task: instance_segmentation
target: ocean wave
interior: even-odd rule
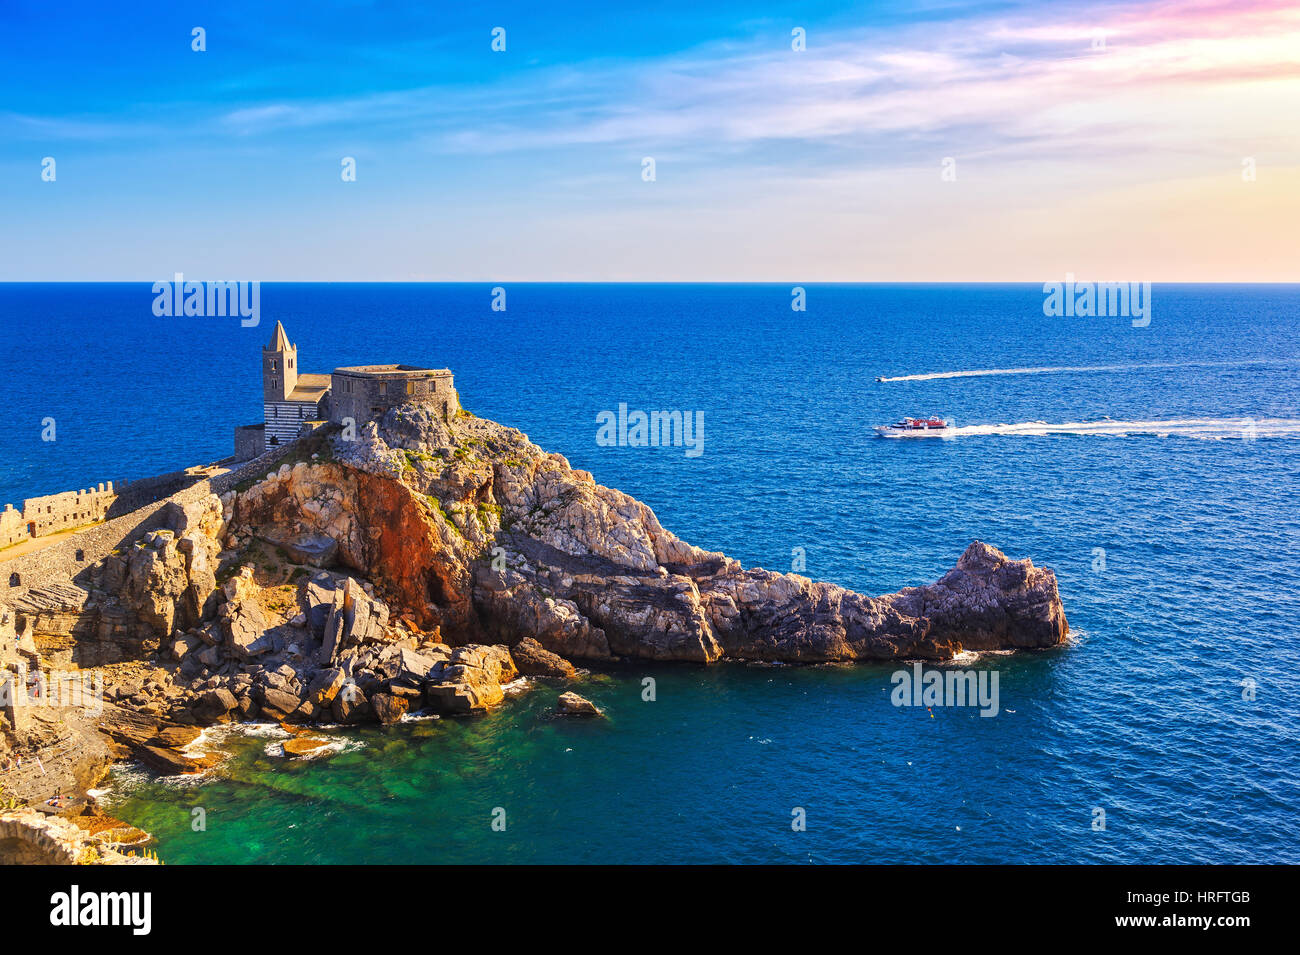
[[[955,427],[934,433],[933,437],[950,438],[989,435],[1023,436],[1068,435],[1089,435],[1119,437],[1134,435],[1150,435],[1160,437],[1184,437],[1205,440],[1247,440],[1271,438],[1300,438],[1300,419],[1198,418],[1120,421],[1109,419],[1092,422],[1067,422],[1055,424],[1039,421]]]
[[[228,723],[215,728],[223,734],[240,735],[251,737],[267,737],[279,739],[289,738],[292,734],[287,731],[278,723],[262,722]]]
[[[1074,373],[1104,373],[1109,372],[1207,367],[1246,367],[1259,365],[1294,364],[1294,361],[1282,359],[1259,359],[1240,361],[1121,364],[1082,366],[1055,366],[994,369],[963,370],[927,373],[879,378],[880,382],[926,381],[945,379],[1017,375],[1032,375]]]
[[[359,749],[365,746],[359,741],[340,737],[328,738],[319,736],[307,735],[308,739],[321,741],[323,745],[307,753],[294,757],[298,760],[312,760],[339,753]],[[286,757],[283,747],[285,740],[267,742],[264,750],[265,754],[272,757]]]

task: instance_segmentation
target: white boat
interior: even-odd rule
[[[941,437],[947,433],[951,433],[952,427],[945,421],[935,416],[927,418],[905,418],[891,425],[876,426],[875,430],[878,436],[889,438]]]

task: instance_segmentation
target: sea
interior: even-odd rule
[[[260,350],[281,320],[307,372],[382,361],[451,368],[465,408],[522,430],[537,444],[650,505],[665,526],[692,543],[771,570],[800,572],[873,595],[936,580],[974,539],[1055,570],[1071,631],[1068,645],[1048,651],[962,656],[951,667],[998,675],[996,715],[972,706],[894,706],[900,664],[823,667],[637,664],[596,667],[579,687],[609,718],[584,722],[553,717],[558,687],[539,683],[482,719],[413,719],[396,727],[324,730],[331,744],[318,759],[290,762],[277,755],[280,729],[248,726],[209,734],[228,759],[206,776],[179,782],[121,766],[100,793],[106,811],[150,831],[165,863],[1300,863],[1300,286],[1155,285],[1148,325],[1120,316],[1047,316],[1041,285],[805,285],[802,304],[789,285],[557,284],[462,284],[262,284],[257,326],[222,317],[155,317],[149,284],[1,284],[0,502],[163,472],[229,456],[235,426],[260,421]],[[597,416],[620,408],[702,413],[702,450],[599,444]],[[872,427],[921,414],[951,420],[950,439],[880,440]]]

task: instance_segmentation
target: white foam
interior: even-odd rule
[[[527,692],[530,686],[530,682],[526,676],[522,676],[507,684],[502,685],[502,690],[507,697],[512,698]]]
[[[1134,435],[1148,435],[1162,437],[1179,437],[1209,440],[1268,438],[1300,438],[1300,419],[1196,418],[1119,421],[1108,419],[1092,422],[1067,422],[1052,424],[1039,421],[1008,424],[976,425],[946,429],[935,436],[946,438],[998,435],[1003,436],[1022,436],[1073,435],[1124,437]]]
[[[299,755],[293,758],[303,761],[311,760],[362,747],[359,742],[342,738],[327,739],[308,735],[308,739],[322,741],[323,745],[307,753]],[[286,757],[283,747],[284,741],[268,742],[264,751],[267,756],[278,757]]]
[[[932,380],[996,376],[1129,371],[1199,367],[1245,367],[1257,365],[1286,364],[1295,363],[1283,360],[1258,359],[1242,361],[1161,363],[1098,365],[1086,366],[1056,366],[966,370],[938,372],[879,378],[881,382],[927,381]]]
[[[294,735],[283,729],[278,723],[248,722],[226,724],[220,728],[227,733],[243,735],[251,737],[267,737],[281,739],[287,738]]]

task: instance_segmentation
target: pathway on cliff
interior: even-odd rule
[[[28,539],[12,545],[0,551],[0,563],[22,556],[36,552],[76,534],[80,531],[94,527],[103,522],[95,522],[74,528],[59,531],[42,537]]]

